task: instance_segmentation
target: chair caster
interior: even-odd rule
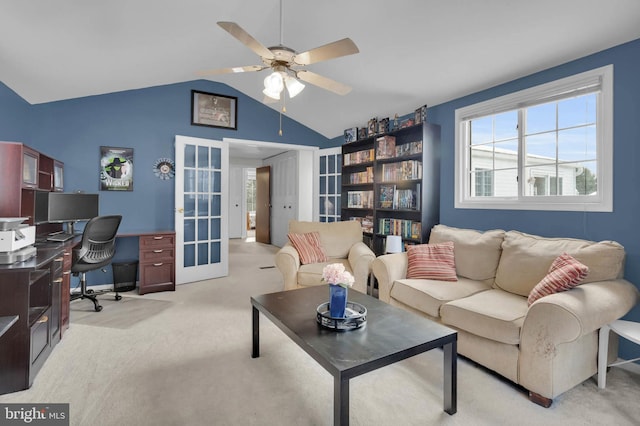
[[[98,312],[102,311],[103,307],[100,305],[96,305],[95,307],[95,311]]]
[[[115,299],[116,301],[120,301],[122,298],[122,296],[118,294],[116,294]]]
[[[90,289],[86,290],[86,293],[91,294],[95,293],[94,292],[94,290]]]

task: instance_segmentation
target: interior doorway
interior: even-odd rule
[[[246,168],[244,171],[244,196],[247,208],[246,209],[246,232],[245,242],[255,242],[256,232],[256,168]]]

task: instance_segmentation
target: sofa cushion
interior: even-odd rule
[[[437,244],[422,244],[411,246],[407,251],[408,262],[406,278],[415,279],[428,279],[446,281],[457,281],[454,257],[454,242],[445,242]]]
[[[564,252],[569,254],[589,268],[589,274],[581,283],[592,282],[622,278],[625,254],[624,249],[619,243],[611,241],[594,242],[585,240],[566,238],[549,238],[531,235],[515,231],[508,231],[502,245],[502,254],[496,274],[495,287],[516,294],[527,297],[531,291],[547,274],[554,259]]]
[[[360,223],[356,221],[322,222],[312,222],[291,220],[289,223],[289,233],[301,233],[318,232],[320,235],[320,242],[328,259],[334,259],[347,258],[349,251],[354,244],[362,241],[362,229]]]
[[[453,300],[466,297],[479,292],[490,290],[490,287],[482,282],[461,277],[455,283],[436,280],[412,279],[403,279],[395,281],[392,285],[390,293],[391,298],[399,301],[432,317],[436,318],[440,318],[440,309],[442,305]]]
[[[504,230],[492,230],[481,232],[476,230],[456,228],[440,224],[433,227],[430,234],[429,244],[433,244],[450,241],[454,242],[454,250],[455,264],[457,275],[475,280],[487,281],[493,284],[502,250],[502,244],[505,234]]]
[[[519,344],[521,328],[528,309],[527,299],[498,289],[493,289],[486,291],[480,292],[464,298],[451,301],[442,306],[441,312],[442,323],[460,329],[481,337],[508,344]]]
[[[321,245],[318,232],[312,232],[303,234],[289,233],[288,238],[298,253],[302,264],[309,264],[323,262],[327,261],[327,257]]]
[[[537,300],[542,297],[559,292],[568,290],[579,284],[588,274],[588,268],[567,253],[564,253],[555,259],[550,268],[548,273],[532,290],[528,297],[528,306]]]
[[[335,263],[341,263],[345,266],[345,270],[349,272],[353,275],[353,272],[350,267],[347,259],[333,259],[326,262],[303,265],[300,266],[297,273],[297,284],[301,286],[307,286],[326,285],[327,283],[322,280],[322,272],[325,266]]]

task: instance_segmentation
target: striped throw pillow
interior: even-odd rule
[[[577,286],[587,275],[589,270],[587,266],[581,263],[570,255],[565,252],[555,259],[550,268],[548,273],[531,291],[528,297],[528,305],[545,296],[559,292],[568,290]]]
[[[457,281],[455,266],[454,249],[454,243],[451,241],[435,244],[425,244],[410,246],[407,252],[408,259],[407,278],[413,278],[439,280],[446,281]]]
[[[298,253],[302,264],[306,264],[326,262],[328,259],[321,245],[318,231],[304,234],[289,233],[288,238]]]

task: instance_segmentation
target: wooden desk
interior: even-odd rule
[[[64,244],[59,244],[37,247],[37,255],[28,260],[8,265],[0,265],[0,317],[18,318],[6,329],[0,340],[0,394],[22,390],[29,388],[38,372],[61,337],[62,331],[62,304],[63,262]]]

